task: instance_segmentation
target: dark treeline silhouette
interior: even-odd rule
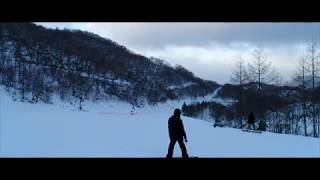
[[[211,102],[206,102],[183,105],[182,110],[185,115],[193,117],[199,117],[204,111],[209,109],[209,116],[214,120],[218,120],[223,119],[227,125],[237,128],[243,128],[243,126],[248,120],[247,116],[250,112],[254,112],[256,119],[256,123],[264,127],[266,126],[266,130],[271,132],[291,134],[296,134],[308,136],[319,137],[320,127],[320,51],[315,42],[313,41],[308,46],[306,54],[302,59],[292,79],[294,85],[288,86],[283,85],[280,74],[271,65],[266,56],[262,47],[258,47],[253,53],[253,60],[245,66],[243,59],[239,58],[231,77],[232,84],[225,84],[218,93],[218,97],[228,99],[232,99],[234,103],[227,105]]]
[[[152,58],[148,58],[132,52],[126,48],[108,39],[103,38],[92,33],[76,30],[67,30],[49,29],[30,23],[0,23],[0,82],[7,87],[6,89],[11,92],[14,98],[35,103],[39,101],[50,103],[53,95],[55,94],[59,95],[61,99],[78,103],[81,110],[83,101],[90,100],[105,100],[111,97],[116,97],[137,106],[141,105],[145,103],[154,104],[172,99],[178,99],[187,96],[192,97],[203,96],[211,92],[217,87],[216,83],[210,81],[206,81],[194,76],[191,72],[181,66],[172,67],[160,59]],[[182,86],[187,83],[191,84],[188,87]]]
[[[294,102],[294,100],[290,97],[280,97],[278,93],[276,93],[276,89],[281,89],[280,87],[276,87],[270,88],[270,92],[263,96],[259,97],[258,93],[251,88],[252,87],[251,83],[243,86],[248,88],[243,90],[242,99],[243,106],[241,106],[239,100],[232,104],[226,105],[221,104],[217,102],[205,102],[190,104],[188,105],[184,104],[182,108],[183,113],[188,116],[196,117],[206,109],[210,109],[210,115],[212,119],[230,121],[226,122],[234,127],[242,128],[242,126],[246,121],[247,115],[251,112],[257,112],[260,110],[264,114],[270,111],[274,111],[282,108]],[[218,96],[225,99],[232,98],[236,98],[238,94],[238,87],[230,84],[225,84],[218,93]],[[239,120],[240,116],[244,116],[242,124],[240,124]],[[260,104],[257,99],[261,99],[263,102],[259,108],[258,105]],[[287,89],[292,89],[288,87]]]
[[[233,116],[233,113],[230,108],[227,107],[219,103],[214,102],[210,102],[202,101],[202,102],[190,104],[188,105],[184,103],[182,107],[182,109],[183,115],[191,117],[197,117],[199,118],[202,112],[206,110],[210,111],[209,112],[209,116],[213,119],[218,120],[223,120],[227,121],[232,120]],[[229,123],[231,122],[226,122]]]
[[[239,101],[237,101],[228,105],[224,105],[218,102],[210,101],[206,101],[188,104],[184,103],[182,107],[183,115],[192,117],[201,118],[202,113],[208,110],[210,118],[215,121],[223,121],[226,126],[241,128],[247,123],[250,112],[254,112],[257,117],[256,124],[256,128],[261,124],[267,124],[267,130],[272,132],[302,135],[305,135],[303,123],[303,119],[302,106],[299,99],[299,87],[277,86],[266,85],[265,94],[260,97],[257,91],[253,89],[251,84],[247,84],[243,90],[242,95],[242,107]],[[238,87],[234,85],[228,84],[223,86],[218,93],[218,97],[229,99],[235,99],[238,95]],[[309,128],[312,124],[312,112],[310,100],[306,112]],[[311,90],[305,92],[311,101],[312,94]],[[309,136],[314,136],[311,128],[307,134]],[[319,95],[317,95],[316,101],[320,103]],[[239,121],[240,117],[242,120],[242,125]],[[316,90],[320,93],[320,87]],[[263,102],[259,104],[258,99]],[[260,111],[262,115],[257,114]],[[319,115],[319,110],[317,112]]]

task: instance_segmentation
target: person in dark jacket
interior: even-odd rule
[[[252,125],[253,126],[253,130],[255,130],[255,117],[253,112],[252,111],[249,115],[248,120],[248,129],[252,129]]]
[[[266,131],[267,125],[265,121],[266,120],[260,120],[259,125],[257,129],[257,130],[262,131]]]
[[[174,114],[174,115],[169,118],[168,125],[169,132],[170,142],[168,150],[167,158],[172,158],[174,147],[176,142],[178,142],[182,152],[182,157],[184,158],[188,158],[187,150],[185,145],[183,141],[183,138],[187,143],[187,137],[184,128],[183,123],[180,117],[181,113],[181,110],[179,109],[175,109]]]

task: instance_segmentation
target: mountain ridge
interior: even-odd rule
[[[143,104],[144,99],[150,104],[154,104],[174,99],[180,99],[184,97],[193,97],[204,96],[212,92],[220,85],[215,82],[201,79],[180,65],[173,67],[169,65],[163,60],[154,57],[149,58],[136,53],[121,45],[111,40],[86,31],[49,29],[32,23],[1,23],[0,28],[1,58],[5,60],[2,63],[2,84],[15,89],[22,91],[22,99],[26,98],[25,97],[24,91],[33,93],[31,99],[37,99],[47,93],[45,90],[39,90],[39,85],[33,85],[28,81],[38,81],[36,74],[41,75],[45,74],[41,86],[46,86],[51,83],[57,86],[49,87],[54,93],[59,91],[60,95],[64,98],[71,95],[78,98],[81,101],[89,98],[91,90],[96,91],[96,94],[101,96],[96,98],[107,98],[102,96],[116,96],[135,105]],[[126,82],[125,85],[120,85],[115,82]],[[54,82],[48,82],[50,78]],[[48,99],[46,96],[41,99]],[[35,92],[37,88],[39,92]]]

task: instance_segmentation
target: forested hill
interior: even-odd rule
[[[172,67],[164,61],[159,59],[146,57],[135,53],[109,39],[103,38],[95,34],[78,30],[67,30],[49,29],[30,23],[0,23],[0,76],[1,84],[5,85],[9,91],[13,93],[16,98],[27,101],[34,102],[42,101],[50,102],[53,94],[58,95],[61,99],[66,100],[82,102],[88,100],[99,100],[103,99],[107,100],[115,97],[138,106],[144,103],[154,104],[172,99],[178,99],[188,97],[193,97],[204,96],[214,91],[219,85],[214,82],[204,80],[193,75],[194,74],[181,66]]]

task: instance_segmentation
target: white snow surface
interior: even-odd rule
[[[111,102],[89,103],[84,104],[85,111],[78,111],[76,106],[70,106],[56,99],[53,105],[41,103],[35,104],[24,103],[18,101],[14,102],[1,86],[0,91],[0,157],[7,157],[129,157],[165,157],[169,142],[167,122],[175,107],[180,108],[183,102],[170,102],[156,106],[147,106],[143,108],[135,108],[134,115],[131,114],[132,106],[126,103],[117,101]],[[244,132],[240,130],[231,128],[214,128],[211,123],[196,119],[182,116],[188,139],[187,147],[189,155],[201,157],[320,157],[320,139],[309,137],[291,135],[277,134],[266,132],[259,134]],[[180,148],[176,143],[174,156],[181,156]]]

